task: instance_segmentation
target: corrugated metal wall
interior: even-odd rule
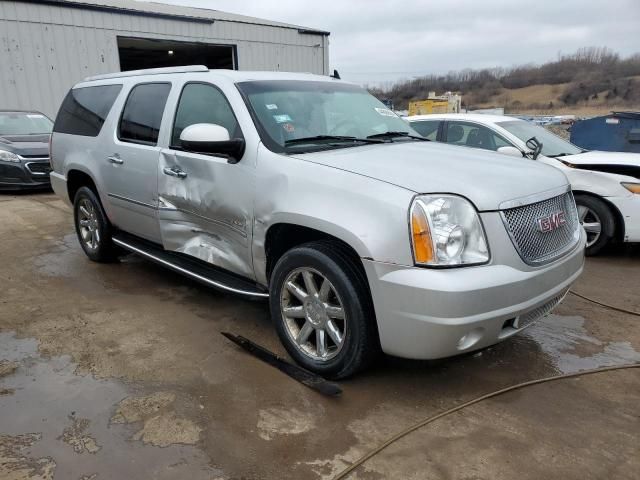
[[[217,20],[211,23],[145,16],[13,1],[0,1],[0,109],[7,108],[34,109],[54,117],[62,99],[72,85],[86,76],[120,70],[116,36],[125,36],[236,45],[239,70],[276,70],[328,74],[328,39],[326,35],[300,34],[296,29]]]

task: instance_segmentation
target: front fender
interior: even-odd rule
[[[393,264],[412,265],[408,220],[408,210],[414,194],[409,190],[361,175],[297,158],[275,154],[261,145],[258,161],[254,227],[253,258],[257,280],[266,283],[266,259],[265,244],[267,231],[275,224],[286,223],[314,229],[341,240],[353,248],[360,257]]]
[[[631,177],[603,172],[594,171],[580,168],[567,168],[563,170],[569,179],[573,191],[585,191],[603,197],[627,197],[633,194],[622,186],[620,182],[631,182],[638,181]]]

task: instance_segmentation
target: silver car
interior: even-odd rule
[[[369,364],[380,350],[392,355],[418,359],[442,358],[486,347],[518,333],[556,307],[583,269],[585,237],[565,174],[556,169],[532,162],[518,166],[502,155],[430,143],[362,88],[333,78],[303,74],[224,71],[195,66],[120,73],[89,78],[73,87],[63,102],[53,130],[51,181],[56,192],[73,205],[78,239],[89,258],[98,262],[113,260],[123,248],[217,288],[247,297],[268,298],[275,327],[290,356],[307,369],[334,378],[349,376]]]

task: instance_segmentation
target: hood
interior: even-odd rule
[[[26,157],[49,157],[49,141],[50,135],[36,134],[38,135],[0,135],[0,149],[8,151]]]
[[[596,151],[589,151],[587,152],[558,158],[558,160],[563,160],[576,165],[601,165],[605,164],[612,165],[620,165],[640,167],[640,154],[636,153],[622,152]]]
[[[590,151],[584,153],[561,157],[556,160],[567,163],[575,168],[619,175],[640,179],[640,154],[625,152]]]
[[[427,142],[397,142],[294,155],[298,158],[362,175],[399,186],[417,193],[451,193],[464,196],[473,202],[479,211],[498,210],[501,203],[532,195],[567,185],[568,181],[564,174],[558,169],[526,159],[520,159],[478,149]]]

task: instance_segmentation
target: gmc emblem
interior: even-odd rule
[[[563,211],[553,213],[546,217],[537,218],[536,222],[538,230],[543,233],[547,233],[557,229],[566,224],[565,212]]]

